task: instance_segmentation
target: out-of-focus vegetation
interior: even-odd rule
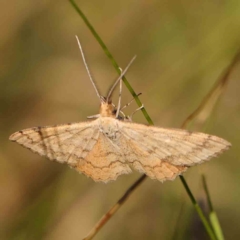
[[[80,121],[84,121],[86,117],[97,113],[99,103],[84,68],[74,35],[79,35],[93,75],[102,94],[105,94],[116,77],[116,73],[100,47],[82,21],[68,2],[36,1],[16,1],[2,4],[0,18],[1,26],[0,45],[1,53],[0,124],[1,130],[0,167],[0,227],[1,239],[82,239],[94,224],[124,192],[127,187],[139,177],[138,173],[121,177],[115,182],[108,184],[96,183],[66,166],[52,162],[8,141],[8,136],[14,131],[33,126]],[[124,67],[136,53],[138,57],[128,72],[127,77],[136,92],[143,92],[141,99],[156,125],[168,127],[179,127],[183,121],[198,105],[230,62],[240,47],[240,2],[236,0],[224,1],[173,1],[102,1],[77,2],[103,39],[120,65]],[[177,178],[175,181],[162,184],[156,181],[148,180],[143,184],[99,234],[97,239],[129,239],[194,239],[203,239],[205,234],[180,182]],[[192,190],[203,206],[205,206],[204,196],[200,180],[200,172],[206,174],[211,197],[226,239],[240,239],[238,225],[240,218],[239,206],[240,196],[239,160],[240,154],[239,146],[240,114],[239,98],[240,86],[240,65],[233,70],[225,93],[202,131],[220,136],[233,143],[232,149],[220,157],[198,167],[191,168],[185,176]],[[134,121],[145,123],[144,117],[139,113],[134,116]],[[124,88],[123,103],[131,100],[130,94]],[[130,113],[135,109],[136,105],[132,104],[125,112]]]

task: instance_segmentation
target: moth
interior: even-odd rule
[[[95,181],[106,182],[117,179],[118,176],[131,173],[133,169],[145,174],[151,178],[156,179],[162,182],[166,180],[173,180],[180,174],[186,171],[190,167],[205,162],[227,150],[231,145],[229,142],[219,137],[198,132],[191,132],[186,130],[178,129],[163,128],[134,123],[128,120],[125,116],[121,117],[120,98],[117,108],[112,104],[111,97],[113,90],[119,82],[121,87],[121,80],[131,63],[128,66],[122,73],[110,90],[106,98],[102,97],[99,93],[93,81],[87,66],[79,40],[77,38],[83,59],[91,81],[100,100],[100,113],[91,117],[96,119],[83,122],[73,123],[51,126],[29,128],[13,133],[9,139],[23,146],[40,155],[61,163],[66,163],[71,167],[91,178]]]

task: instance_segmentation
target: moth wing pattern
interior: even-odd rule
[[[73,167],[78,163],[78,159],[74,158],[73,154],[77,147],[79,154],[85,154],[88,149],[93,145],[94,145],[96,141],[90,141],[96,138],[96,127],[93,120],[92,122],[87,122],[66,124],[51,126],[30,128],[19,131],[11,135],[9,139],[23,146],[40,155],[59,162],[62,163],[67,163]]]
[[[129,148],[128,152],[130,153],[128,160],[133,166],[136,169],[146,174],[150,177],[162,181],[175,179],[176,176],[187,170],[187,168],[197,164],[199,164],[212,158],[217,156],[229,148],[232,144],[221,138],[203,133],[191,132],[180,129],[174,129],[162,128],[127,122],[121,122],[121,132],[125,139]]]

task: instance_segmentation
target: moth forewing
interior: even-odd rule
[[[191,166],[202,162],[208,160],[212,157],[216,157],[217,156],[228,149],[231,145],[229,142],[221,138],[215,136],[197,132],[190,132],[185,130],[179,129],[173,129],[163,128],[152,126],[145,126],[145,125],[128,122],[121,122],[122,128],[121,132],[128,138],[136,145],[145,152],[155,156],[164,161],[177,165]]]

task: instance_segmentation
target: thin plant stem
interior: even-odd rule
[[[209,191],[207,185],[206,179],[204,174],[202,174],[202,180],[203,186],[207,199],[208,204],[210,211],[210,212],[214,211],[210,196]]]
[[[92,229],[88,234],[83,240],[89,240],[93,238],[97,233],[105,224],[118,210],[124,203],[138,186],[146,179],[146,175],[142,175],[125,193],[118,201],[116,204],[111,207],[111,208],[99,221]]]
[[[186,182],[186,181],[183,176],[180,175],[180,179],[183,184],[184,187],[189,196],[192,203],[200,218],[210,238],[210,239],[214,240],[218,240],[217,239],[211,227],[211,226],[208,221],[199,205],[191,192]]]
[[[210,195],[209,190],[207,184],[206,178],[204,174],[202,174],[202,180],[203,186],[207,199],[209,207],[210,212],[209,216],[211,225],[218,240],[224,240],[224,236],[216,213],[213,207],[213,206]]]
[[[192,121],[197,119],[200,123],[204,122],[208,118],[211,113],[213,108],[216,104],[219,98],[225,89],[226,86],[229,80],[229,76],[233,69],[240,60],[240,50],[238,50],[233,59],[229,65],[222,74],[218,80],[211,89],[201,102],[199,106],[190,114],[182,124],[182,128],[186,128]]]
[[[86,237],[85,239],[92,239],[96,234],[110,218],[122,205],[126,200],[127,198],[123,201],[120,205],[119,203],[124,197],[127,193],[127,197],[131,194],[133,190],[131,189],[134,189],[147,177],[144,175],[138,179],[127,191],[120,199],[102,218],[88,235],[89,236],[90,236],[90,234],[94,232],[94,235],[92,235],[92,237]],[[119,66],[106,46],[86,17],[80,9],[73,0],[69,0],[74,9],[75,9],[85,23],[96,39],[97,41],[103,49],[105,53],[108,57],[112,63],[118,74],[122,74],[121,73]],[[188,195],[192,202],[209,236],[212,240],[216,240],[216,238],[209,223],[204,215],[202,210],[196,201],[194,197],[183,176],[180,176],[180,178]],[[135,92],[127,80],[126,77],[123,77],[123,81],[130,92],[134,98],[138,106],[140,107],[143,105]],[[152,120],[148,114],[145,108],[140,109],[142,110],[143,114],[150,125],[154,125]]]

